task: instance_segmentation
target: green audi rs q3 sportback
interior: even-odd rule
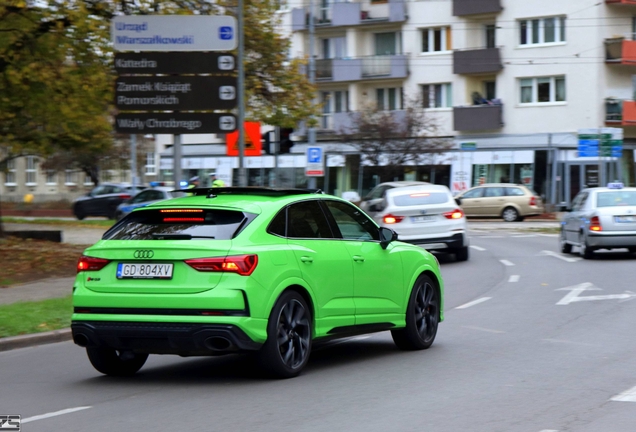
[[[436,258],[420,247],[396,241],[397,235],[389,228],[380,228],[362,210],[343,199],[308,190],[255,188],[190,189],[191,196],[164,201],[134,211],[111,227],[99,242],[87,249],[79,260],[77,278],[74,284],[72,330],[74,342],[85,348],[91,363],[99,372],[111,375],[132,375],[142,367],[149,354],[214,355],[253,351],[265,369],[278,378],[298,375],[308,362],[313,342],[389,329],[398,348],[409,350],[426,349],[434,342],[439,322],[443,320],[443,283]]]

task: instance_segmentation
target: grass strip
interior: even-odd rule
[[[28,302],[20,302],[7,305],[0,305],[0,337],[6,337],[50,331],[70,327],[72,311],[72,295],[66,297],[50,299],[40,301]]]
[[[44,225],[65,226],[92,228],[99,227],[99,228],[110,227],[116,222],[113,220],[85,220],[81,221],[77,220],[66,220],[42,218],[30,219],[11,217],[2,217],[2,222],[7,223],[32,224]]]

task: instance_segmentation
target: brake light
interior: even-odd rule
[[[389,214],[389,215],[384,216],[383,220],[385,224],[393,224],[401,222],[404,218],[403,216],[397,216]]]
[[[131,198],[131,195],[127,194],[121,194],[120,193],[119,198],[122,199],[126,200]]]
[[[82,255],[79,259],[77,265],[77,272],[86,271],[98,271],[105,267],[110,261],[109,260],[93,257],[86,256]]]
[[[229,272],[236,273],[243,276],[250,276],[258,264],[258,255],[240,255],[238,256],[233,256],[209,258],[205,258],[185,260],[185,263],[198,271],[205,272]]]
[[[168,218],[163,218],[163,222],[169,223],[170,222],[174,223],[175,222],[189,222],[187,223],[196,222],[204,222],[204,218],[188,217],[166,217]]]
[[[160,210],[160,213],[201,213],[204,211],[201,209],[164,209]]]
[[[445,212],[443,215],[448,219],[462,219],[460,218],[464,217],[464,212],[460,209],[456,209],[454,210],[449,212]]]
[[[531,197],[530,198],[529,205],[532,206],[536,206],[536,198],[537,197],[533,196]]]
[[[602,229],[602,228],[599,217],[597,216],[595,216],[590,219],[590,223],[589,230],[598,232],[603,230]]]

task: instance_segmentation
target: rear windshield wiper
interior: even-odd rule
[[[152,238],[156,240],[189,240],[194,238],[198,238],[215,239],[215,236],[195,236],[188,234],[152,234]]]

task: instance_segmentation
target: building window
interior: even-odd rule
[[[403,109],[403,105],[402,88],[376,88],[376,101],[378,110],[388,110],[390,111]]]
[[[57,172],[54,170],[47,170],[46,173],[46,184],[49,185],[55,185],[57,182]]]
[[[15,159],[9,159],[7,162],[7,168],[5,180],[5,184],[10,185],[15,185],[16,183],[15,163]]]
[[[520,103],[524,104],[545,103],[566,102],[565,76],[558,76],[556,77],[523,78],[519,80],[520,92]]]
[[[88,186],[89,185],[93,184],[91,177],[87,174],[84,174],[84,185]]]
[[[435,28],[426,28],[421,30],[422,40],[422,52],[425,53],[450,51],[452,49],[451,38],[451,27],[439,27]]]
[[[146,153],[146,157],[145,174],[148,175],[156,175],[155,153],[153,152],[148,152]]]
[[[430,84],[422,85],[422,92],[423,108],[445,108],[452,107],[452,83],[444,83],[442,84]]]
[[[519,21],[520,37],[520,46],[551,44],[558,43],[562,43],[566,41],[565,21],[566,17],[550,17],[530,20],[523,20]]]
[[[395,32],[389,32],[385,33],[374,33],[375,43],[375,55],[394,55],[398,53],[399,49],[399,34]]]
[[[26,177],[26,185],[35,185],[37,181],[37,164],[35,156],[26,156],[26,172],[25,170]]]
[[[73,186],[77,183],[75,183],[76,173],[72,170],[65,170],[65,185],[69,186]]]

